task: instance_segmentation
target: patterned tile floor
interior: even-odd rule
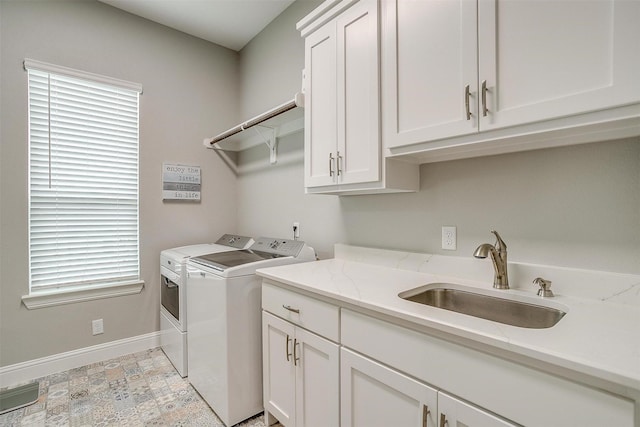
[[[0,427],[27,426],[60,427],[65,426],[200,426],[223,427],[224,425],[186,380],[180,377],[162,351],[160,348],[133,354],[51,375],[39,379],[39,400],[31,406],[0,415]],[[259,415],[242,423],[237,427],[265,427],[263,415]]]

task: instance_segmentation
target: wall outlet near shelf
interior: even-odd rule
[[[103,334],[104,332],[103,319],[97,319],[92,321],[92,334],[94,335]]]
[[[294,240],[297,240],[300,236],[300,223],[298,222],[293,222],[293,227],[292,225],[293,232],[293,236]]]
[[[442,250],[457,250],[457,230],[455,226],[442,226]]]

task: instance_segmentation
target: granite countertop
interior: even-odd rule
[[[457,264],[453,258],[434,255],[404,253],[336,245],[336,258],[314,262],[289,265],[258,270],[258,275],[344,304],[365,309],[373,315],[377,313],[405,321],[425,329],[438,331],[454,339],[464,339],[498,351],[508,351],[512,355],[529,358],[599,380],[611,383],[638,394],[640,387],[640,276],[525,265],[508,265],[512,283],[521,282],[525,276],[542,271],[548,277],[559,278],[555,298],[539,299],[534,288],[493,290],[491,270],[486,270],[486,264]],[[484,293],[497,293],[501,297],[524,300],[561,309],[567,313],[554,327],[546,329],[530,329],[507,325],[399,299],[399,293],[429,284],[442,283],[453,283],[475,288]],[[574,284],[577,279],[582,285],[582,290],[577,292]],[[612,284],[603,291],[602,279]],[[472,271],[479,265],[483,266],[481,271]],[[578,295],[567,295],[562,292],[572,292]]]

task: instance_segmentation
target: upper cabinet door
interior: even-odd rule
[[[479,83],[486,81],[486,116],[481,113],[480,130],[484,130],[563,117],[637,102],[640,98],[640,49],[637,44],[640,39],[640,2],[621,0],[576,0],[550,1],[528,0],[479,0],[478,9]]]
[[[346,184],[376,181],[380,180],[380,144],[379,79],[379,49],[378,0],[360,0],[337,18],[337,112],[338,116],[337,127],[338,144],[336,152],[338,180],[338,184]]]
[[[478,132],[477,25],[476,2],[468,0],[383,0],[383,61],[383,127],[385,146],[390,147]]]
[[[336,184],[335,157],[335,151],[337,143],[336,124],[336,30],[335,23],[331,22],[315,31],[305,39],[305,82],[306,86],[305,95],[305,187],[312,187]]]

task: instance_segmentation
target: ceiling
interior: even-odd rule
[[[295,0],[99,0],[102,2],[150,20],[203,39],[237,51],[241,50],[246,44]]]

